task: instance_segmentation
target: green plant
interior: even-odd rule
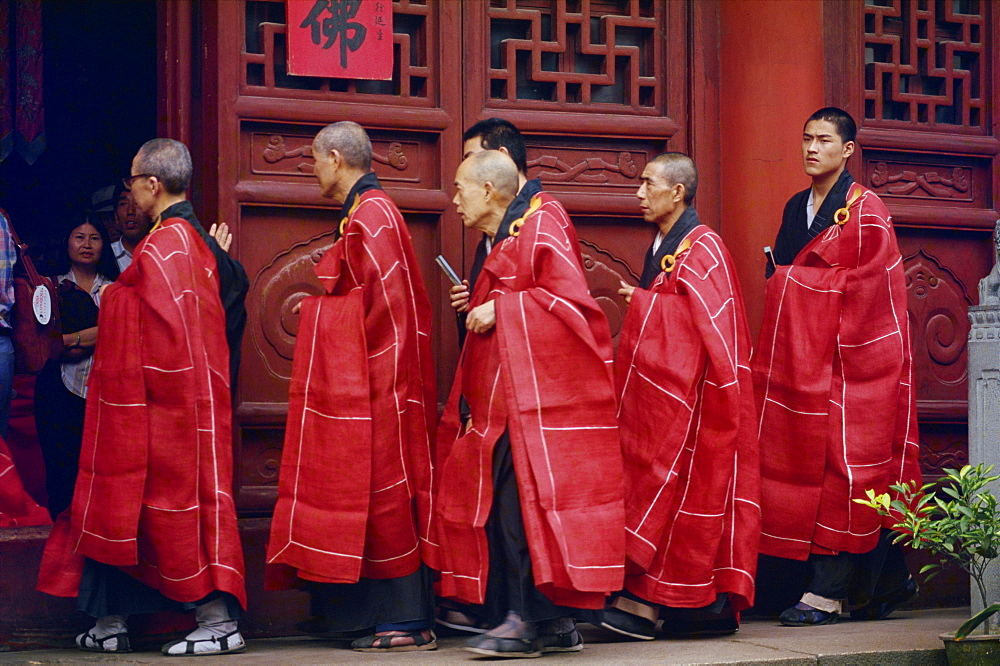
[[[889,486],[898,497],[891,499],[889,493],[877,494],[871,489],[866,491],[867,499],[854,499],[858,503],[872,508],[897,522],[890,528],[897,533],[894,543],[903,543],[917,550],[925,550],[937,557],[939,561],[922,567],[920,573],[929,573],[927,579],[933,578],[945,564],[954,563],[967,572],[976,584],[984,608],[956,631],[956,640],[962,639],[1000,610],[1000,603],[987,606],[987,595],[984,578],[987,565],[1000,554],[1000,517],[997,498],[985,487],[1000,478],[1000,474],[991,476],[993,465],[965,465],[961,470],[945,469],[945,475],[938,482],[925,484],[919,489],[909,483]]]

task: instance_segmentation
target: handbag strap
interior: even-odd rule
[[[28,245],[21,242],[15,230],[11,219],[9,215],[0,207],[0,215],[7,230],[14,242],[18,255],[19,260],[27,274],[28,278],[32,285],[38,286],[45,284],[46,281],[41,277],[27,251]]]

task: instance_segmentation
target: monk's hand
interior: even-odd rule
[[[474,333],[485,333],[495,326],[496,320],[495,301],[491,301],[476,307],[470,311],[466,320],[466,326],[468,330]]]
[[[462,285],[455,285],[450,288],[450,303],[452,308],[458,313],[467,312],[469,303],[470,295],[468,280],[463,280]]]
[[[213,223],[209,231],[209,235],[215,238],[222,250],[228,253],[232,243],[233,237],[232,233],[230,233],[228,225],[225,222],[220,225]]]
[[[631,298],[634,291],[635,287],[624,282],[625,281],[620,281],[621,288],[617,292],[624,297],[627,304],[630,304]]]

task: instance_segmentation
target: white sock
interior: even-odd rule
[[[127,616],[121,615],[109,615],[97,619],[95,625],[89,632],[82,634],[77,637],[77,645],[83,647],[97,647],[97,645],[90,636],[92,636],[97,639],[103,639],[107,637],[122,633],[127,633]],[[112,638],[103,642],[103,648],[108,651],[115,651],[118,647],[118,638]]]
[[[225,600],[217,599],[206,604],[196,607],[195,612],[199,627],[186,636],[184,640],[196,642],[193,649],[195,653],[211,653],[218,652],[222,647],[218,639],[222,637],[237,631],[237,621],[230,617]],[[243,637],[237,633],[227,639],[227,648],[231,649],[243,644]],[[180,654],[186,652],[186,645],[183,641],[168,649],[168,654]]]

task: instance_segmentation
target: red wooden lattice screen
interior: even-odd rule
[[[864,118],[871,126],[910,127],[916,125],[988,135],[989,68],[986,51],[989,3],[976,0],[939,1],[925,0],[889,0],[867,2],[865,8],[865,71]]]

